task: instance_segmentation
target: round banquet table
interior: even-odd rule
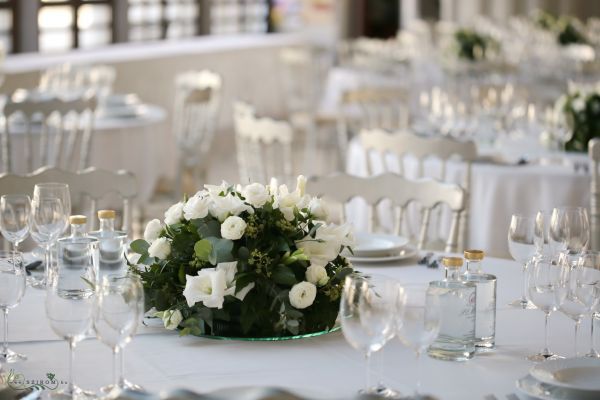
[[[495,163],[488,160],[473,163],[470,190],[469,219],[467,245],[472,248],[483,249],[491,256],[509,258],[507,235],[511,215],[516,213],[533,214],[540,210],[550,210],[558,206],[576,206],[589,207],[590,195],[590,175],[586,168],[588,161],[586,154],[565,155],[564,164],[542,165],[534,163],[523,165]],[[347,161],[347,172],[354,175],[367,176],[365,151],[357,139],[353,139],[349,147]],[[346,212],[358,232],[366,230],[368,217],[366,206],[355,201]],[[465,163],[449,161],[446,171],[446,180],[458,183],[463,183]],[[430,159],[424,163],[425,176],[439,177],[439,161]],[[416,177],[416,161],[409,159],[404,162],[406,176],[410,178]],[[392,219],[383,217],[379,219],[388,224],[384,228],[392,229]],[[383,166],[374,164],[373,173],[383,172]]]
[[[365,374],[364,357],[346,343],[341,332],[300,340],[273,342],[224,341],[197,337],[179,337],[177,332],[145,326],[125,349],[125,369],[127,378],[153,392],[183,388],[202,393],[224,388],[241,387],[279,387],[320,399],[349,399],[363,386]],[[423,391],[435,395],[441,400],[482,399],[492,393],[499,399],[516,392],[515,381],[526,375],[532,364],[524,358],[540,350],[543,343],[543,315],[542,311],[510,309],[507,304],[518,297],[521,286],[521,268],[513,261],[489,258],[484,261],[484,270],[498,276],[498,297],[496,333],[497,348],[493,352],[481,354],[466,362],[445,362],[423,357],[420,367]],[[44,291],[28,288],[22,303],[10,312],[10,336],[14,350],[24,353],[29,357],[28,361],[2,366],[4,370],[11,369],[29,379],[44,378],[50,371],[59,379],[67,379],[67,344],[51,331],[44,313]],[[76,383],[86,389],[96,389],[111,382],[111,350],[94,338],[90,338],[77,345],[74,368]],[[374,367],[379,357],[383,359],[383,381],[405,393],[411,393],[417,375],[414,353],[393,339],[375,357]],[[405,283],[419,283],[439,279],[444,273],[440,270],[417,266],[415,259],[392,264],[356,265],[356,269],[387,275]],[[553,313],[550,319],[550,346],[553,351],[566,356],[573,355],[573,322],[561,313]],[[580,353],[589,349],[589,320],[585,320],[581,328]]]

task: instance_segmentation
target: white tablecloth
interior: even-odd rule
[[[590,192],[590,175],[580,168],[576,172],[572,163],[587,163],[586,155],[575,155],[569,157],[563,165],[541,165],[537,164],[517,165],[508,165],[479,162],[472,165],[472,175],[471,180],[469,233],[467,243],[469,247],[485,250],[489,255],[509,258],[507,235],[511,215],[516,213],[533,214],[540,210],[550,210],[558,206],[589,206]],[[347,173],[362,176],[366,176],[366,160],[363,148],[356,139],[350,143],[347,164]],[[365,206],[356,205],[351,208],[353,215],[348,215],[358,231],[365,230],[367,225],[367,215]],[[462,184],[465,168],[464,164],[457,162],[448,162],[447,180]],[[435,160],[425,163],[425,175],[437,177]],[[414,177],[409,168],[406,172],[408,177]],[[410,160],[403,165],[410,167]],[[375,169],[374,174],[383,171]]]
[[[329,399],[350,398],[364,383],[364,358],[346,343],[341,332],[308,339],[277,342],[253,342],[223,341],[194,337],[181,337],[175,332],[145,328],[144,333],[136,336],[125,352],[126,377],[152,391],[188,388],[201,393],[223,388],[247,386],[278,386]],[[505,304],[518,297],[521,286],[519,265],[511,261],[490,258],[485,261],[485,270],[498,276],[497,348],[494,352],[478,356],[464,363],[438,361],[424,357],[422,361],[422,379],[424,390],[444,400],[480,399],[492,393],[502,400],[507,394],[516,392],[515,380],[525,375],[532,365],[524,356],[538,352],[543,343],[543,315],[542,311],[509,309]],[[6,366],[30,379],[45,377],[46,373],[53,372],[59,380],[67,378],[67,345],[50,331],[44,312],[44,292],[29,288],[22,304],[11,311],[10,335],[14,349],[29,355],[27,361]],[[76,351],[75,366],[76,382],[82,387],[95,390],[111,381],[111,351],[95,339],[88,339],[79,344]],[[384,381],[406,393],[411,393],[415,381],[414,354],[394,339],[383,349]],[[415,259],[402,263],[373,267],[358,265],[361,270],[388,275],[406,283],[425,282],[440,278],[443,271],[415,265]],[[573,323],[561,313],[554,313],[550,319],[551,350],[567,356],[572,355]],[[589,347],[589,321],[585,321],[581,328],[580,351],[587,351]]]

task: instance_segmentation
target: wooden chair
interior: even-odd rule
[[[5,105],[3,111],[5,128],[2,133],[1,148],[3,172],[16,172],[15,166],[12,159],[16,152],[10,147],[15,135],[23,135],[25,143],[25,152],[24,156],[27,172],[32,172],[37,168],[46,166],[57,167],[68,170],[79,170],[88,167],[92,141],[92,137],[96,100],[94,96],[82,96],[65,99],[48,96],[35,95],[18,90]],[[34,147],[34,138],[38,139],[37,152]]]
[[[92,221],[90,230],[96,229],[96,214],[98,202],[108,194],[117,194],[122,200],[122,230],[131,232],[133,202],[138,193],[137,180],[132,173],[125,171],[115,172],[90,168],[77,172],[67,171],[55,168],[45,167],[27,175],[5,174],[0,175],[0,194],[32,194],[35,184],[39,183],[58,182],[68,184],[74,206],[81,206],[88,205],[87,210],[80,210],[83,214],[87,215],[89,220]]]
[[[600,163],[600,139],[594,137],[588,144],[588,149],[591,165],[591,188],[590,211],[591,239],[590,246],[592,250],[600,250],[600,184],[598,172],[598,168]]]
[[[236,102],[234,106],[234,119],[236,135],[237,157],[241,183],[258,182],[266,183],[273,177],[277,178],[279,182],[289,184],[293,182],[292,142],[294,137],[291,125],[287,122],[274,120],[270,118],[257,117],[252,107],[246,103]]]
[[[387,173],[371,177],[360,177],[343,174],[338,174],[325,177],[311,177],[307,184],[307,192],[315,196],[321,196],[325,199],[330,199],[343,205],[357,197],[363,198],[369,204],[369,231],[372,231],[375,208],[383,199],[390,199],[395,209],[395,233],[400,234],[402,223],[406,210],[410,203],[419,202],[423,208],[423,212],[419,235],[416,241],[417,249],[427,248],[427,233],[430,223],[430,217],[432,210],[442,203],[448,205],[452,213],[452,219],[449,234],[444,244],[444,252],[455,252],[460,249],[459,244],[459,238],[461,234],[460,217],[466,208],[466,193],[459,185],[443,183],[432,179],[414,180],[407,179],[397,174]],[[342,211],[342,220],[346,219],[345,211]]]
[[[200,186],[204,183],[209,154],[213,141],[220,105],[222,82],[222,76],[207,70],[189,71],[177,76],[175,82],[176,92],[173,119],[174,123],[173,130],[176,137],[179,154],[178,191],[182,190],[182,179],[185,172],[190,172],[196,186]]]
[[[461,185],[466,190],[465,201],[466,205],[461,217],[461,230],[460,245],[464,247],[468,233],[468,210],[471,176],[472,162],[477,159],[477,148],[474,142],[463,142],[447,137],[438,136],[431,138],[421,137],[408,132],[399,132],[392,134],[380,129],[362,130],[360,137],[361,143],[366,153],[367,175],[375,174],[371,158],[371,152],[376,152],[380,156],[384,168],[384,172],[391,171],[390,166],[386,161],[386,156],[391,155],[397,158],[400,174],[404,174],[403,167],[404,156],[411,155],[418,159],[417,179],[424,177],[424,162],[429,156],[441,160],[441,180],[446,180],[447,161],[454,156],[460,157],[466,164],[466,171]]]

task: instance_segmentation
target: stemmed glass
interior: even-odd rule
[[[521,298],[510,303],[510,306],[523,309],[534,309],[535,307],[533,303],[527,299],[527,286],[526,275],[528,264],[531,259],[536,253],[535,239],[536,221],[534,217],[517,214],[512,215],[508,232],[508,241],[509,251],[514,260],[522,264],[522,293]]]
[[[17,195],[4,195],[0,197],[0,230],[2,234],[7,240],[13,244],[13,250],[18,252],[18,245],[29,235],[29,219],[31,207],[31,201],[28,195],[15,194]]]
[[[429,288],[426,284],[420,285],[402,285],[398,299],[398,309],[396,323],[396,335],[403,344],[411,349],[415,352],[417,376],[415,392],[414,398],[420,398],[420,355],[435,339],[438,336],[440,328],[441,312],[439,295],[434,288]]]
[[[73,373],[74,350],[77,343],[85,338],[93,323],[95,298],[97,283],[96,279],[98,267],[98,240],[93,238],[64,238],[58,240],[57,251],[57,264],[56,273],[51,275],[47,285],[46,304],[46,313],[53,331],[68,342],[69,348],[69,383],[66,389],[53,393],[62,398],[79,398],[87,395],[74,384]]]
[[[370,355],[382,348],[392,335],[390,333],[395,330],[395,316],[397,308],[397,299],[399,292],[399,284],[391,279],[381,276],[351,275],[346,278],[342,294],[340,308],[340,316],[342,331],[347,342],[354,348],[364,353],[366,361],[366,382],[365,389],[360,393],[372,393],[371,383]]]
[[[32,202],[31,221],[30,223],[31,235],[35,242],[45,250],[45,262],[44,275],[40,277],[31,276],[30,280],[32,287],[39,288],[44,288],[52,273],[52,261],[51,252],[52,246],[56,241],[63,230],[68,217],[64,209],[62,201],[57,198],[35,198]]]
[[[576,262],[577,256],[583,252],[589,242],[590,230],[589,220],[586,209],[582,207],[560,207],[553,209],[550,222],[550,230],[549,234],[551,242],[553,242],[558,250],[567,254],[572,264]]]
[[[24,294],[26,285],[26,277],[21,254],[13,251],[0,251],[0,306],[4,315],[4,333],[2,350],[0,354],[0,364],[9,363],[26,360],[27,357],[13,351],[8,348],[8,315],[9,309],[16,307],[20,302]]]
[[[124,390],[129,388],[124,377],[124,373],[122,353],[126,344],[130,342],[138,327],[143,316],[143,307],[144,297],[143,288],[140,278],[136,275],[129,274],[125,275],[109,275],[104,277],[98,291],[97,303],[94,318],[94,325],[98,338],[113,350],[113,384],[100,389],[111,397],[117,397]]]
[[[585,356],[592,357],[600,357],[600,354],[594,349],[594,320],[596,309],[600,304],[600,252],[596,251],[587,251],[578,258],[576,266],[573,268],[574,282],[573,287],[575,291],[575,296],[584,307],[585,309],[584,315],[590,316],[591,333],[590,340],[590,352]],[[577,323],[575,327],[576,337],[577,335]]]
[[[55,199],[59,199],[62,205],[64,213],[67,219],[64,222],[63,228],[59,235],[65,232],[69,226],[68,218],[71,214],[71,201],[70,192],[68,184],[62,183],[40,183],[35,185],[32,200],[34,201],[46,198]]]
[[[537,308],[544,312],[545,316],[545,326],[544,347],[540,353],[526,357],[531,361],[543,361],[549,359],[563,358],[550,352],[548,344],[548,322],[550,314],[558,309],[564,300],[566,293],[564,289],[568,283],[570,268],[568,261],[555,262],[551,257],[545,256],[535,257],[529,268],[527,279],[529,298]]]

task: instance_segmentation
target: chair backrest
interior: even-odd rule
[[[90,91],[100,97],[105,96],[111,93],[116,75],[116,71],[114,67],[106,65],[93,65],[64,63],[48,69],[41,75],[38,87],[40,91],[55,93],[74,93]]]
[[[294,135],[291,125],[285,121],[278,121],[268,118],[256,116],[253,108],[245,102],[235,102],[234,107],[234,117],[238,162],[241,182],[245,183],[252,182],[258,182],[267,183],[273,176],[283,183],[291,183],[293,179],[292,144]]]
[[[588,149],[591,165],[591,200],[590,198],[591,248],[594,250],[600,250],[600,185],[598,169],[600,162],[600,139],[594,138],[588,142]]]
[[[92,222],[91,229],[95,229],[96,214],[98,201],[112,193],[119,195],[122,199],[122,230],[130,232],[132,204],[138,193],[137,181],[135,175],[126,171],[119,171],[115,172],[90,168],[77,172],[67,171],[55,168],[44,167],[30,174],[25,175],[7,174],[0,174],[0,194],[32,194],[36,183],[60,182],[68,184],[73,203],[89,201],[89,209],[84,213]]]
[[[408,205],[413,202],[417,202],[422,206],[423,210],[419,235],[417,239],[417,247],[421,249],[427,247],[427,232],[429,228],[431,211],[440,204],[445,204],[451,209],[452,219],[449,234],[445,242],[445,251],[454,252],[458,250],[460,233],[461,228],[459,219],[466,206],[466,195],[464,189],[455,184],[443,183],[432,179],[410,180],[394,173],[386,173],[370,177],[361,177],[344,174],[337,174],[325,177],[311,177],[307,184],[307,192],[315,196],[320,196],[344,204],[357,197],[363,198],[369,204],[369,230],[372,230],[375,213],[375,207],[382,201],[387,199],[391,201],[396,211],[395,232],[399,235]],[[343,219],[347,218],[343,212]]]
[[[24,144],[26,172],[31,172],[40,167],[49,166],[72,170],[85,169],[89,164],[96,100],[95,96],[81,96],[65,99],[50,96],[28,95],[21,96],[21,92],[16,92],[5,105],[3,111],[5,125],[1,142],[2,152],[2,166],[4,172],[15,172],[16,170],[12,157],[15,152],[11,147],[11,143],[16,135],[23,134]],[[35,149],[34,136],[37,140],[37,152]]]

